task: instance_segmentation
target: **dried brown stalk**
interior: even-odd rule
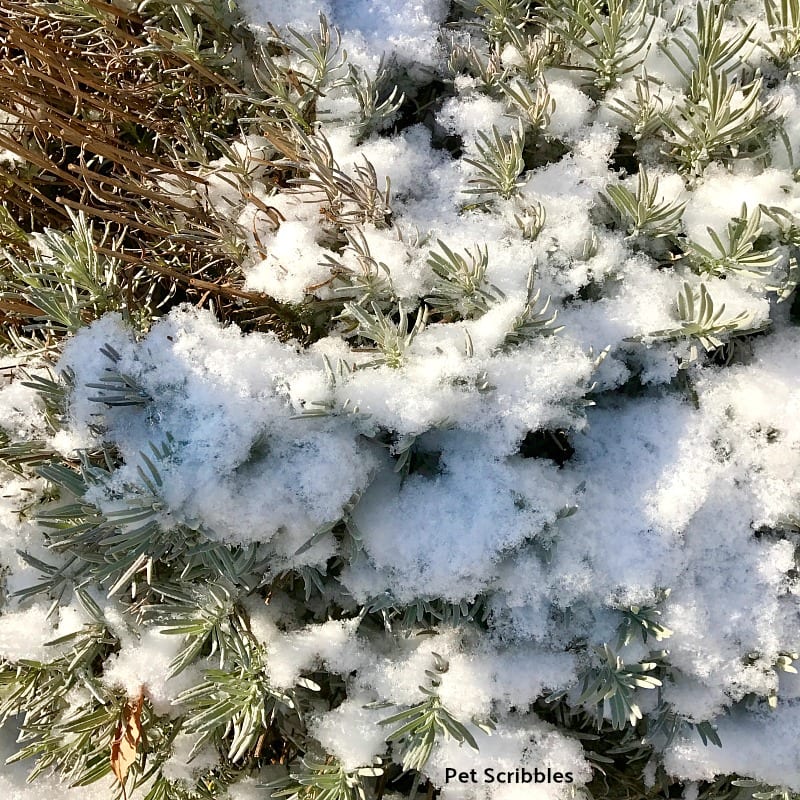
[[[240,318],[249,304],[259,320],[265,309],[288,335],[303,335],[291,311],[268,297],[241,290],[241,269],[228,243],[236,236],[231,224],[200,204],[164,188],[158,181],[170,175],[187,188],[204,185],[200,163],[193,161],[193,146],[209,132],[231,143],[240,134],[238,119],[246,115],[249,88],[222,68],[218,69],[173,46],[167,33],[138,15],[101,0],[83,0],[85,12],[79,15],[67,3],[0,0],[0,147],[18,156],[20,164],[0,163],[0,200],[19,226],[30,233],[47,227],[63,229],[70,224],[65,208],[81,211],[100,230],[108,230],[121,251],[113,253],[124,262],[146,267],[165,288],[150,297],[209,302],[225,318]],[[5,240],[1,242],[19,255],[21,244]],[[270,138],[289,144],[276,130]],[[225,32],[208,33],[224,40]],[[141,259],[138,253],[155,254]]]

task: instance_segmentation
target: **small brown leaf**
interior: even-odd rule
[[[111,746],[111,766],[114,774],[122,787],[123,797],[127,798],[125,783],[129,769],[136,760],[140,744],[143,742],[143,732],[141,724],[141,719],[144,697],[144,690],[142,689],[138,697],[134,700],[127,702],[115,732],[115,736]]]

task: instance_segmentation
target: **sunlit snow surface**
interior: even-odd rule
[[[279,605],[252,608],[254,633],[267,644],[274,685],[290,687],[302,671],[320,667],[344,676],[349,696],[342,706],[313,718],[310,730],[326,749],[354,769],[385,750],[380,714],[363,706],[376,699],[412,705],[435,651],[451,661],[440,690],[465,719],[496,714],[498,732],[480,739],[481,756],[447,741],[435,750],[429,773],[439,783],[447,766],[469,769],[476,758],[504,769],[543,764],[573,771],[579,784],[591,777],[578,745],[526,711],[537,697],[575,685],[579,667],[573,645],[613,642],[620,607],[649,603],[658,589],[670,589],[661,620],[673,633],[661,643],[633,641],[622,653],[633,662],[665,647],[676,678],[663,688],[664,699],[689,720],[718,722],[723,748],[706,747],[693,735],[677,736],[663,757],[669,774],[693,782],[731,771],[800,790],[800,680],[772,668],[780,654],[800,650],[800,607],[795,562],[796,533],[753,535],[759,529],[788,528],[800,505],[800,336],[784,306],[771,306],[763,290],[744,278],[706,279],[711,295],[733,315],[749,310],[756,325],[772,317],[772,330],[733,366],[689,366],[696,393],[678,392],[671,383],[688,348],[632,340],[669,327],[683,278],[633,249],[622,233],[596,223],[597,193],[621,176],[608,165],[623,123],[581,90],[578,77],[564,71],[547,77],[556,106],[548,131],[567,146],[563,158],[525,173],[522,200],[544,204],[548,221],[536,241],[523,241],[514,221],[515,201],[498,201],[491,212],[462,208],[471,167],[432,145],[430,130],[420,125],[356,142],[346,121],[322,123],[337,162],[350,173],[366,157],[393,186],[393,228],[363,227],[372,253],[389,267],[395,289],[411,308],[433,285],[427,254],[438,238],[461,250],[486,243],[490,280],[506,297],[479,320],[431,325],[416,338],[403,368],[360,369],[339,386],[326,381],[324,361],[365,363],[371,356],[351,351],[339,329],[305,351],[268,333],[243,334],[192,308],[174,310],[139,341],[112,315],[75,335],[58,366],[74,370],[76,385],[67,426],[50,444],[66,454],[99,444],[99,427],[126,460],[115,481],[135,480],[138,454],[171,434],[176,455],[163,465],[167,524],[179,522],[224,542],[265,544],[276,572],[294,566],[324,567],[337,548],[331,535],[297,554],[318,528],[341,518],[350,503],[362,550],[340,575],[342,594],[353,607],[387,595],[403,605],[418,600],[472,601],[486,595],[489,633],[464,639],[452,632],[386,647],[359,633],[358,624],[333,622],[301,629]],[[255,31],[316,29],[320,11],[339,29],[350,60],[374,72],[382,59],[405,81],[420,83],[444,70],[445,1],[241,0]],[[276,232],[264,223],[248,267],[248,286],[294,304],[329,277],[319,201],[285,193],[268,200],[286,218]],[[691,192],[674,172],[659,174],[665,198],[686,201],[684,228],[697,242],[727,223],[745,203],[799,207],[786,153],[777,144],[772,168],[743,164],[731,171],[712,165]],[[174,643],[146,634],[140,642],[126,639],[103,679],[127,688],[146,684],[153,702],[166,709],[185,682],[164,680]],[[435,114],[438,127],[461,138],[466,155],[474,157],[480,131],[513,128],[503,105],[463,78]],[[560,311],[561,334],[501,350],[509,322],[523,309],[528,271],[538,263],[538,283]],[[35,531],[14,513],[25,489],[10,479],[0,505],[3,556],[12,589],[36,579],[14,550],[37,548]],[[6,609],[0,620],[0,652],[13,660],[42,654],[45,608]],[[120,354],[119,368],[155,398],[150,408],[107,408],[89,399],[109,362],[99,349],[110,343]],[[0,426],[17,436],[47,436],[29,390],[14,384],[0,391]],[[401,478],[389,449],[373,440],[380,430],[410,437],[437,459],[437,470]],[[575,452],[565,465],[522,456],[519,445],[529,431],[565,429]],[[794,84],[771,90],[787,114],[787,138],[800,153],[799,94]],[[674,66],[654,47],[645,62],[650,75],[679,90]],[[442,796],[531,797],[521,789],[449,789]],[[304,420],[304,409],[346,406],[360,413]],[[258,225],[255,208],[242,200],[232,211],[249,228]],[[613,392],[627,381],[636,362],[641,386],[636,396]],[[597,302],[576,296],[590,278],[604,287]],[[739,701],[778,692],[776,711]],[[229,187],[210,183],[208,202],[222,204]],[[566,788],[551,784],[535,797],[567,797]],[[27,800],[34,792],[9,787],[3,796]],[[633,81],[622,81],[614,96],[632,96]],[[493,388],[480,393],[473,388],[485,372]],[[645,712],[655,705],[655,692],[641,693]],[[611,352],[598,368],[594,359],[606,346]],[[249,800],[251,789],[242,785],[234,796]],[[184,774],[176,751],[173,774]],[[597,252],[580,257],[591,239]],[[97,489],[94,502],[113,503]]]

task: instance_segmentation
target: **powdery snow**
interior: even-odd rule
[[[574,72],[552,69],[544,77],[556,105],[539,143],[564,152],[524,170],[517,195],[482,206],[467,192],[476,169],[440,146],[443,134],[458,139],[458,151],[475,159],[482,134],[517,130],[506,100],[484,93],[477,79],[459,76],[424,124],[360,135],[341,86],[320,102],[327,115],[319,127],[342,174],[354,177],[367,158],[381,188],[391,180],[392,224],[368,219],[345,244],[330,224],[328,202],[320,191],[275,193],[255,168],[247,193],[214,174],[200,202],[225,211],[250,233],[245,285],[289,304],[345,298],[342,275],[359,273],[361,239],[391,286],[392,303],[412,310],[438,286],[429,258],[441,241],[460,254],[487,247],[486,281],[497,298],[487,312],[449,321],[440,313],[410,343],[397,369],[357,341],[344,314],[308,349],[270,333],[247,333],[187,305],[173,310],[137,340],[118,315],[108,315],[71,337],[56,368],[75,374],[62,431],[50,431],[33,392],[16,381],[0,389],[0,428],[9,437],[41,438],[66,457],[111,441],[123,464],[85,498],[107,513],[121,509],[152,444],[168,444],[160,472],[158,528],[186,527],[220,543],[258,544],[271,579],[290,568],[325,570],[337,556],[344,563],[324,598],[310,596],[302,611],[281,593],[249,609],[273,686],[287,690],[319,668],[340,677],[346,698],[334,708],[313,707],[310,734],[349,769],[368,765],[388,751],[377,700],[403,708],[425,700],[419,688],[438,657],[447,660],[439,695],[477,737],[481,755],[448,739],[437,742],[425,773],[439,787],[448,768],[553,769],[572,772],[576,788],[592,778],[580,742],[543,722],[530,708],[539,698],[561,690],[577,701],[579,677],[592,661],[592,648],[615,640],[623,609],[659,603],[669,638],[619,648],[629,664],[667,648],[662,699],[687,722],[715,724],[724,746],[704,746],[687,725],[663,751],[663,765],[673,777],[697,782],[732,772],[799,790],[800,690],[775,669],[781,656],[798,651],[800,607],[795,555],[800,499],[800,333],[764,282],[734,275],[701,277],[717,306],[770,332],[743,344],[732,364],[706,362],[694,341],[664,342],[660,332],[677,328],[676,296],[687,280],[696,289],[702,280],[685,264],[640,247],[611,221],[600,195],[610,183],[635,190],[638,179],[612,161],[629,126],[612,110],[612,101],[634,99],[635,82],[626,77],[601,100]],[[339,29],[350,61],[375,74],[380,63],[406,91],[446,72],[445,0],[243,0],[241,6],[256,33],[316,30],[320,12]],[[712,164],[694,183],[659,165],[660,199],[686,203],[678,228],[687,240],[707,246],[742,210],[776,205],[799,210],[793,163],[777,147],[773,166]],[[133,695],[144,685],[157,713],[177,714],[173,699],[197,674],[165,677],[180,642],[147,627],[136,637],[120,625],[121,647],[104,668],[103,682]],[[439,636],[397,637],[363,630],[363,610],[426,605],[481,606],[483,627],[442,625]],[[36,526],[16,513],[43,486],[8,474],[0,509],[3,560],[11,589],[32,584],[35,574],[14,552],[43,550]],[[5,608],[0,619],[0,655],[9,659],[45,657],[45,642],[69,629],[70,611],[51,621],[39,603]],[[525,307],[530,270],[565,330],[507,347],[508,333]],[[100,349],[110,345],[120,354],[114,368],[134,380],[150,398],[141,405],[109,407],[93,398],[111,363]],[[557,798],[570,796],[567,786],[443,788],[446,798]],[[653,45],[644,66],[661,81],[665,108],[684,88],[679,70]],[[560,433],[570,442],[570,458],[528,457],[526,437]],[[791,144],[800,147],[795,83],[774,89]],[[178,738],[167,774],[186,781],[204,760],[182,765],[194,742]],[[525,240],[515,220],[540,202],[547,212],[540,234]],[[33,797],[2,776],[0,790],[13,800]],[[231,791],[232,800],[261,796],[246,780]],[[260,215],[248,192],[280,213],[280,222]],[[666,3],[670,18],[681,8],[693,25],[694,3]],[[657,691],[636,693],[644,712],[655,710]],[[271,150],[264,140],[242,141],[240,153]],[[405,448],[413,448],[414,469],[405,474],[398,461]],[[496,715],[499,729],[488,737],[476,723]],[[785,270],[789,251],[782,247],[775,277]],[[660,20],[652,39],[674,36]],[[764,236],[777,235],[777,227],[764,218]],[[504,62],[518,65],[521,55],[504,51]],[[326,618],[333,604],[347,619]],[[777,695],[777,709],[765,710],[766,698]],[[725,31],[742,30],[738,17]]]

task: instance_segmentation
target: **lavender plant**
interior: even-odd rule
[[[570,775],[536,789],[551,799],[677,796],[733,800],[796,794],[797,530],[797,221],[793,64],[798,51],[794,3],[683,3],[493,0],[309,4],[73,0],[0,3],[0,346],[0,600],[0,723],[19,735],[9,763],[26,765],[42,794],[171,800],[265,797],[328,800],[453,796],[452,769]],[[527,788],[496,781],[474,791],[498,800]],[[11,769],[2,786],[18,794]]]

